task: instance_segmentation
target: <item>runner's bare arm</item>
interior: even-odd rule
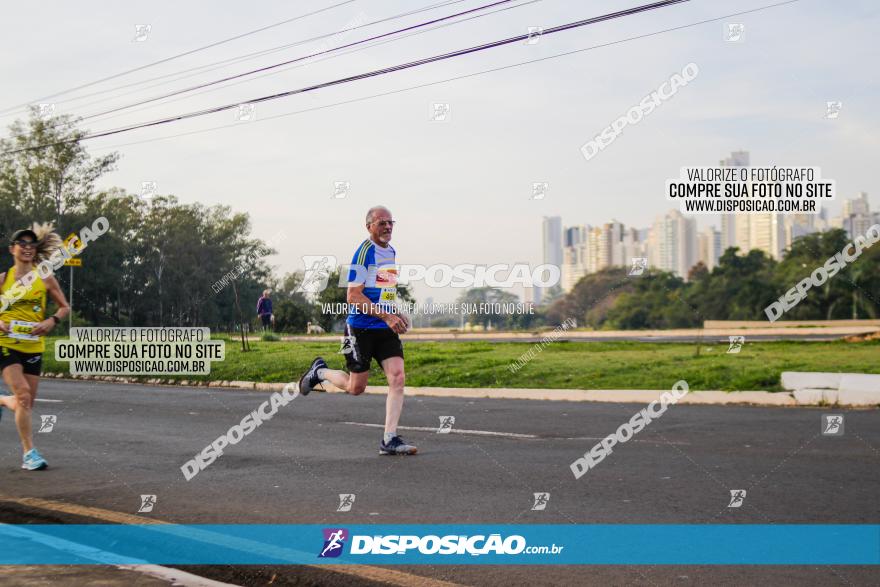
[[[57,279],[53,276],[49,276],[43,279],[47,292],[53,301],[58,305],[58,309],[55,314],[59,322],[69,315],[70,309],[69,303],[59,285]],[[50,317],[33,327],[32,334],[37,335],[44,335],[52,330],[57,322]]]

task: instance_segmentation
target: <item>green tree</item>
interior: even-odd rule
[[[700,325],[702,318],[698,310],[684,299],[685,281],[672,273],[651,269],[634,279],[632,291],[621,294],[607,314],[607,325],[616,329],[652,329],[694,327]]]
[[[115,152],[99,157],[91,157],[79,141],[87,132],[76,127],[76,122],[70,115],[40,117],[38,108],[32,106],[29,120],[25,122],[17,120],[9,128],[9,137],[0,141],[0,191],[12,194],[20,210],[26,210],[32,217],[55,220],[56,224],[61,224],[63,216],[67,210],[76,206],[93,194],[95,180],[113,168],[119,157]]]
[[[779,295],[775,284],[777,263],[762,251],[755,249],[744,255],[739,255],[736,248],[731,247],[724,252],[710,274],[701,272],[696,274],[685,295],[685,299],[702,319],[731,320],[758,320],[765,319],[764,308]]]
[[[285,275],[277,287],[273,288],[273,307],[276,319],[276,330],[287,332],[305,332],[307,323],[316,321],[316,306],[310,302],[302,292],[297,291],[302,283],[303,272],[296,272]]]
[[[797,238],[779,265],[776,282],[776,295],[768,302],[773,301],[802,280],[810,277],[811,273],[846,246],[849,240],[845,231],[839,228],[821,233],[813,233]],[[859,289],[853,286],[853,266],[849,265],[819,287],[812,286],[806,297],[785,314],[785,318],[791,320],[826,319],[836,319],[851,318],[853,310],[853,293]]]
[[[568,294],[560,298],[547,309],[545,316],[547,324],[558,325],[570,318],[576,320],[579,325],[589,325],[595,328],[601,328],[607,320],[608,311],[612,308],[620,295],[633,290],[634,284],[642,277],[628,276],[626,268],[615,267],[604,269],[596,273],[589,274],[580,279]]]

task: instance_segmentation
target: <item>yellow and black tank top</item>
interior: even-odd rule
[[[9,334],[0,332],[0,347],[5,347],[28,353],[42,353],[45,349],[45,344],[42,335],[35,340],[30,340],[30,328],[37,323],[45,320],[46,304],[46,288],[42,279],[37,275],[22,297],[15,300],[16,281],[15,266],[8,270],[4,281],[0,286],[0,299],[10,301],[9,305],[4,311],[0,312],[0,320],[7,324],[11,330]]]

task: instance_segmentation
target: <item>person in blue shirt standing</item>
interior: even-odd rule
[[[267,289],[263,291],[263,292],[257,303],[257,313],[261,320],[262,324],[263,330],[270,330],[273,320],[273,310],[272,301],[269,296],[271,291]]]
[[[403,346],[399,336],[409,329],[409,320],[397,307],[397,277],[396,252],[390,243],[395,222],[389,210],[383,206],[376,206],[367,211],[366,226],[369,236],[356,249],[348,275],[347,301],[350,309],[346,324],[343,351],[349,372],[331,369],[321,357],[317,357],[299,381],[300,394],[305,395],[323,381],[328,381],[352,395],[362,394],[368,381],[371,362],[374,358],[383,369],[389,383],[384,432],[379,448],[380,455],[416,455],[417,448],[405,442],[396,431],[403,407],[405,375]]]

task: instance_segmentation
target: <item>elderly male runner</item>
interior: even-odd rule
[[[354,395],[362,394],[367,384],[371,362],[374,357],[382,368],[388,380],[389,388],[387,399],[384,435],[379,448],[380,455],[411,455],[417,453],[417,448],[406,443],[396,432],[403,405],[405,381],[403,347],[399,336],[409,328],[407,318],[396,309],[397,291],[397,275],[395,251],[390,244],[394,223],[390,211],[383,206],[376,206],[367,211],[366,222],[369,238],[361,243],[355,252],[349,272],[347,298],[350,310],[346,323],[343,351],[349,372],[330,369],[321,357],[317,357],[299,381],[300,393],[305,396],[322,381],[328,381]]]

